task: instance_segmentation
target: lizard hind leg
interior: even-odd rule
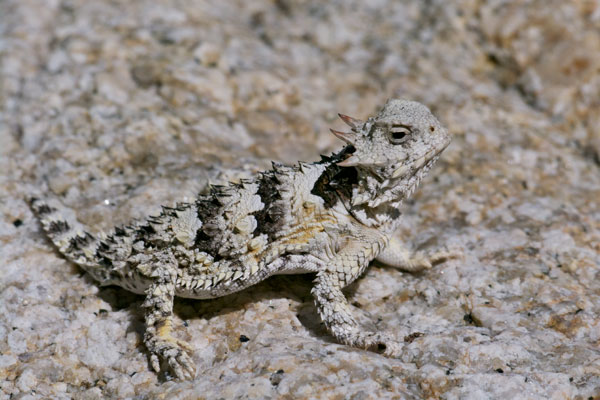
[[[146,291],[146,298],[144,302],[146,329],[144,336],[144,342],[150,354],[150,362],[153,369],[159,373],[161,369],[161,362],[166,363],[170,371],[180,380],[193,379],[195,375],[194,363],[188,354],[193,351],[189,344],[172,336],[172,326],[173,304],[175,292],[176,263],[163,263],[152,269],[152,282]]]

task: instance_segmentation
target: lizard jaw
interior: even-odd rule
[[[412,164],[406,165],[402,165],[395,169],[392,175],[392,179],[398,179],[396,178],[406,177],[410,171],[413,171],[412,175],[416,174],[422,167],[428,163],[437,156],[446,148],[448,144],[438,149],[433,149],[428,152],[416,160]]]

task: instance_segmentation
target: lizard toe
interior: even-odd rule
[[[167,365],[170,372],[179,380],[185,380],[192,379],[195,375],[195,369],[194,362],[188,354],[192,349],[186,342],[170,337],[166,339],[157,340],[154,344],[154,350],[150,359],[152,367],[156,372],[160,371],[160,360],[164,361]]]

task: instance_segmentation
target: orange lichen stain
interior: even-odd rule
[[[282,244],[290,245],[295,244],[306,244],[311,239],[318,233],[322,232],[324,230],[322,226],[318,227],[312,227],[308,229],[299,230],[288,236],[282,240]]]
[[[236,351],[240,349],[242,345],[239,334],[226,334],[226,340],[227,348],[232,352]],[[226,321],[226,332],[230,333],[231,332],[235,332],[239,330],[239,324],[230,319]]]
[[[316,215],[308,221],[302,223],[294,227],[292,231],[288,233],[285,237],[280,238],[281,244],[286,245],[290,245],[305,244],[319,233],[323,232],[325,224],[335,224],[333,217],[326,215]]]
[[[423,392],[423,398],[432,399],[437,399],[441,398],[443,394],[447,392],[450,388],[456,384],[456,379],[452,378],[443,377],[438,379],[434,378],[429,378],[422,380],[424,381],[419,382],[419,386]]]
[[[569,337],[574,337],[579,329],[587,327],[587,325],[579,316],[572,314],[565,315],[555,315],[551,316],[548,322],[547,326]]]

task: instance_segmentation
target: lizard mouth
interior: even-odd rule
[[[431,150],[413,162],[412,164],[399,166],[392,174],[392,178],[395,179],[405,177],[409,174],[414,175],[422,168],[427,164],[430,164],[447,146],[446,144],[445,146]]]

